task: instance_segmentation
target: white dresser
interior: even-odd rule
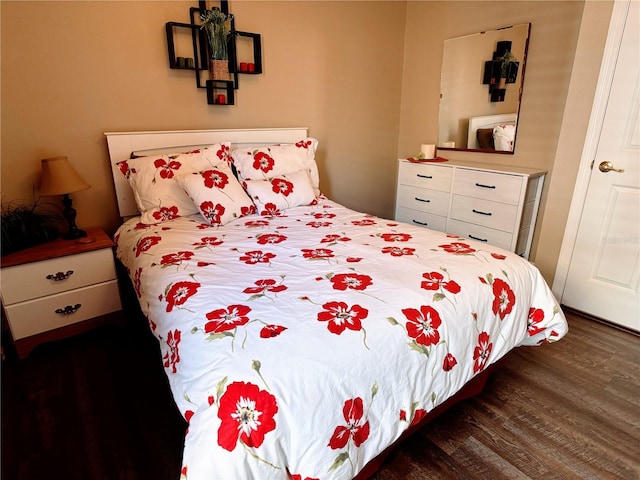
[[[535,224],[546,171],[535,169],[453,161],[437,163],[417,163],[399,159],[395,219],[494,245],[516,253],[524,257],[529,258]]]

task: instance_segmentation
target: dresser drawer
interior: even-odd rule
[[[450,193],[427,189],[422,189],[414,186],[404,185],[398,186],[397,205],[404,207],[431,213],[442,216],[446,216],[448,211]]]
[[[408,223],[419,226],[425,227],[430,229],[444,232],[446,225],[446,217],[404,207],[398,207],[396,210],[396,216],[395,220]]]
[[[520,198],[524,177],[513,175],[464,169],[456,169],[456,171],[452,193],[516,205],[520,203]]]
[[[1,287],[4,304],[9,305],[24,301],[55,294],[115,279],[116,275],[113,254],[110,248],[102,249],[4,268],[1,270],[2,282]]]
[[[405,162],[400,162],[398,176],[398,183],[401,185],[407,185],[434,190],[449,192],[451,188],[452,170],[450,167],[440,166],[428,164],[421,164]]]
[[[510,233],[515,232],[517,227],[516,222],[519,211],[517,205],[511,205],[480,199],[459,195],[453,195],[451,211],[451,218],[462,221],[504,231]]]
[[[512,250],[513,235],[508,233],[481,226],[450,219],[447,223],[446,232],[460,237],[474,240],[499,247],[508,250]]]
[[[117,281],[113,280],[108,282],[34,300],[24,302],[5,307],[5,311],[12,334],[15,340],[69,325],[112,312],[120,310],[121,306]],[[59,309],[63,310],[68,307],[74,307],[80,305],[73,313],[64,314],[55,312]]]

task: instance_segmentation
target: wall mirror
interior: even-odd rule
[[[514,152],[530,28],[530,22],[445,40],[441,76],[441,91],[439,113],[438,149],[510,154]]]

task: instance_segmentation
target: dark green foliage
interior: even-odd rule
[[[4,255],[55,239],[59,236],[58,227],[62,219],[58,214],[35,201],[33,204],[22,204],[18,205],[13,202],[2,204],[1,227],[1,254]]]

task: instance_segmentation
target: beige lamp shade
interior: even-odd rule
[[[41,182],[39,190],[40,195],[47,196],[61,195],[76,192],[90,188],[90,185],[84,181],[69,162],[67,156],[59,156],[55,157],[42,159],[42,169]]]

